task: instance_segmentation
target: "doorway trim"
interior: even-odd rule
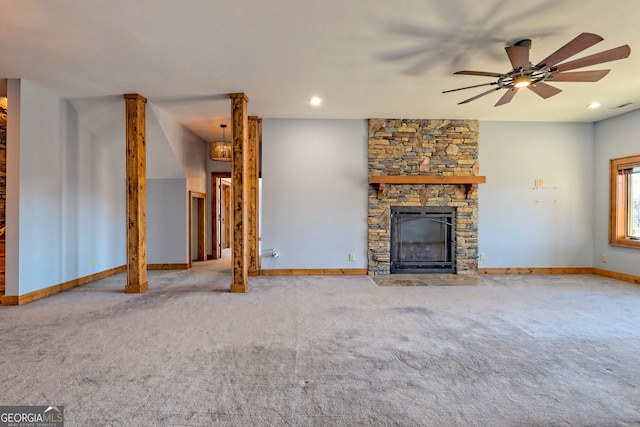
[[[189,191],[189,247],[188,268],[192,268],[193,252],[192,254],[193,236],[193,202],[197,201],[197,212],[196,212],[198,220],[197,239],[197,261],[206,261],[206,194],[197,192]]]

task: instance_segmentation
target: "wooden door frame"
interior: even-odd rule
[[[232,249],[233,231],[231,226],[232,222],[232,205],[231,201],[232,187],[230,180],[220,179],[220,190],[221,200],[225,200],[220,207],[219,205],[219,210],[223,213],[218,221],[224,230],[221,229],[219,234],[223,239],[219,242],[221,251],[225,249]]]
[[[197,208],[198,228],[197,232],[198,240],[198,246],[197,261],[206,261],[206,194],[202,193],[189,191],[189,248],[188,267],[191,268],[193,259],[192,249],[193,241],[193,201],[197,200]]]
[[[211,259],[217,259],[217,251],[216,249],[218,245],[217,236],[217,232],[218,222],[216,217],[217,207],[217,178],[231,178],[231,172],[212,172],[211,175],[212,178],[211,183],[211,203],[212,211],[211,209],[212,237],[212,254],[210,255]]]

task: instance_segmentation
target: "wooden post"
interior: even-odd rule
[[[146,128],[145,109],[146,99],[139,94],[128,94],[124,95],[126,102],[126,139],[127,151],[126,168],[128,189],[127,194],[127,216],[128,220],[127,235],[127,283],[125,289],[125,293],[142,293],[148,290],[146,251],[146,159],[145,138]]]
[[[247,111],[248,97],[243,93],[234,93],[230,95],[232,107],[231,111],[232,121],[232,203],[233,229],[232,268],[232,281],[230,291],[236,293],[248,292],[248,270],[247,253],[248,229],[247,182],[248,150],[248,115]]]
[[[261,121],[260,117],[248,116],[248,151],[247,186],[248,196],[247,200],[248,216],[248,274],[251,276],[257,276],[260,268],[259,245],[259,228],[258,209],[260,161]]]

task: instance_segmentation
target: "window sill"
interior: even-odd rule
[[[626,238],[622,238],[620,239],[615,239],[610,241],[609,243],[611,246],[615,246],[633,248],[640,248],[640,240],[630,239]]]

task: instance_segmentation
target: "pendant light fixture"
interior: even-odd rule
[[[223,136],[222,141],[217,141],[209,143],[209,159],[217,161],[231,161],[231,143],[226,141],[225,134],[225,128],[228,126],[225,124],[221,124],[220,127],[222,128]]]

